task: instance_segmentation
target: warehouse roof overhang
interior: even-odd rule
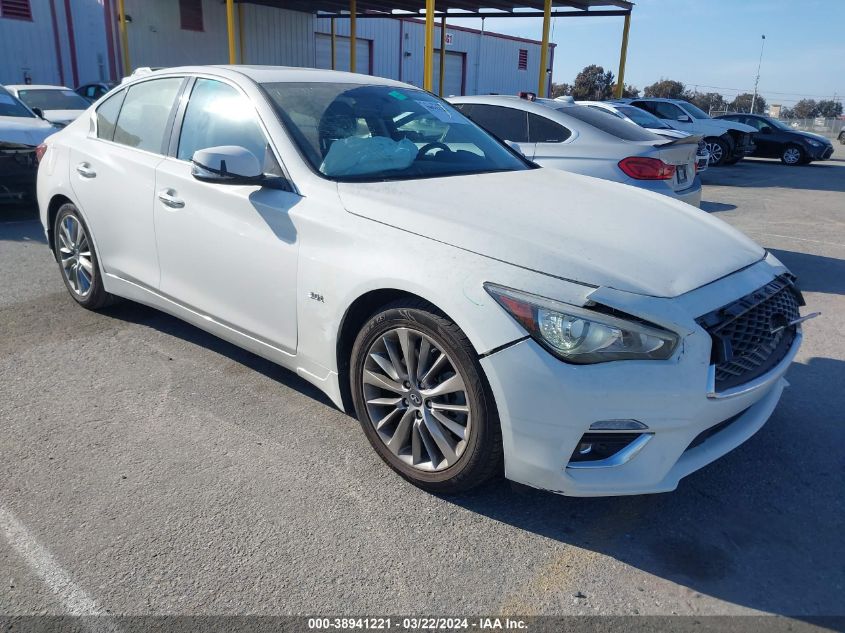
[[[438,16],[459,17],[540,17],[544,16],[545,0],[435,0],[435,11]],[[551,0],[551,17],[581,17],[624,16],[629,14],[635,4],[627,0]],[[357,0],[355,10],[357,17],[393,17],[425,16],[426,0]],[[240,2],[314,13],[326,17],[349,17],[350,0],[235,0]]]

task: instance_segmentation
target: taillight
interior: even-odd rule
[[[37,162],[41,161],[48,148],[48,146],[45,142],[36,147],[35,154]]]
[[[675,166],[667,164],[660,159],[645,157],[628,157],[617,163],[622,171],[631,178],[645,180],[668,180],[674,178]]]

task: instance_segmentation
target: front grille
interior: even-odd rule
[[[747,296],[702,317],[698,321],[710,334],[713,340],[712,362],[715,366],[715,386],[717,392],[740,385],[764,374],[775,366],[786,356],[796,336],[797,327],[787,325],[799,317],[799,306],[804,304],[800,294],[795,288],[791,279],[783,276]]]

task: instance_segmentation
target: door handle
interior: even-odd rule
[[[166,189],[158,192],[158,199],[166,206],[170,208],[182,208],[185,206],[185,202],[181,199],[177,198],[172,194],[176,193],[170,189]]]
[[[84,162],[76,165],[76,170],[82,177],[87,178],[93,178],[97,175],[89,163]]]

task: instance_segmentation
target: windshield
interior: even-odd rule
[[[680,103],[682,103],[684,108],[693,118],[698,119],[707,119],[711,118],[708,114],[689,102],[684,101]]]
[[[298,148],[314,169],[326,177],[340,181],[396,180],[527,169],[527,163],[448,104],[424,91],[387,86],[340,83],[287,82],[263,84]]]
[[[654,134],[636,126],[602,109],[594,109],[589,107],[574,105],[555,109],[559,112],[594,126],[603,132],[628,141],[646,141],[665,140]]]
[[[619,105],[615,106],[619,111],[641,127],[657,129],[673,129],[663,122],[657,117],[646,111],[634,106],[625,106]]]
[[[0,116],[19,117],[33,118],[36,116],[31,112],[19,101],[10,93],[0,86]]]
[[[31,108],[39,108],[43,111],[52,110],[86,110],[91,104],[72,90],[48,89],[28,89],[18,91],[19,98]]]

